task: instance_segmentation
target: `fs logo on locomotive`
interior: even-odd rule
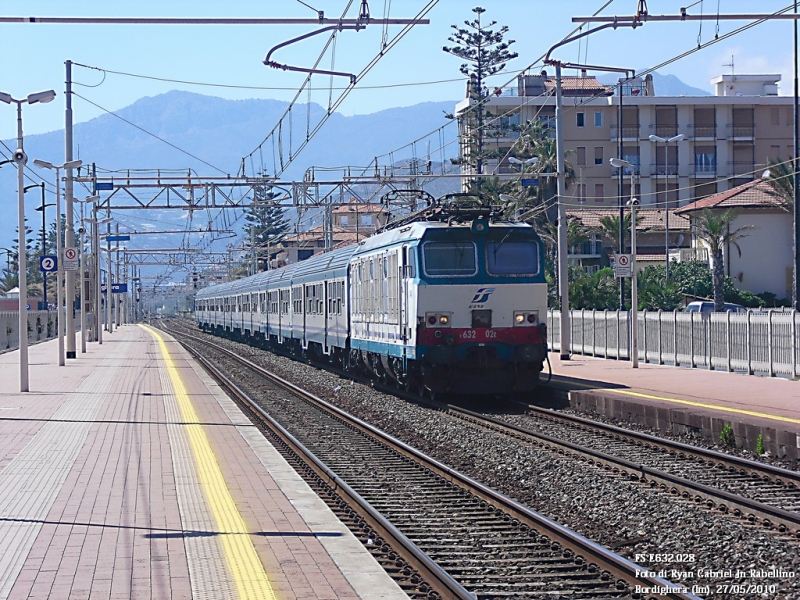
[[[471,304],[482,304],[486,302],[491,294],[495,292],[494,288],[479,288],[471,301]]]

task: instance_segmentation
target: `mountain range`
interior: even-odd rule
[[[152,97],[144,97],[123,109],[74,125],[75,157],[104,170],[178,170],[208,176],[239,173],[243,156],[256,149],[287,109],[288,103],[275,100],[230,100],[181,91],[173,91]],[[425,102],[411,106],[392,108],[369,114],[349,116],[334,112],[318,133],[280,177],[284,180],[301,180],[309,166],[327,167],[368,166],[375,158],[430,133],[447,122],[444,115],[453,111],[455,101]],[[28,184],[46,180],[48,190],[53,191],[54,173],[33,167],[32,158],[39,158],[55,163],[63,162],[63,130],[25,137],[25,148],[30,158]],[[295,151],[305,138],[308,119],[312,126],[327,112],[324,107],[314,104],[294,106],[291,126],[283,129],[283,140],[292,134],[292,147]],[[673,75],[663,76],[655,73],[654,82],[657,95],[704,95],[703,91],[686,85]],[[0,193],[9,216],[16,212],[16,171],[10,164],[0,170]],[[409,147],[381,160],[382,165],[404,163],[415,154],[422,161],[426,160],[427,144],[423,142],[413,150]],[[26,196],[26,212],[30,226],[38,233],[42,217],[33,209],[41,203],[41,196],[33,189]],[[457,144],[450,143],[442,153],[437,150],[442,140],[434,135],[430,142],[433,164],[448,163],[458,150]],[[9,247],[16,236],[16,218],[0,219],[0,246]],[[256,151],[253,161],[246,165],[250,175],[261,170],[260,155]],[[168,217],[161,211],[148,211],[149,221],[158,221]],[[455,189],[454,179],[436,189],[438,195]],[[2,154],[7,156],[16,145],[16,140],[6,140]],[[446,142],[452,141],[457,133],[454,125],[447,130]],[[49,209],[48,221],[54,220],[54,213]],[[273,165],[266,164],[267,173],[273,171]],[[153,244],[163,244],[165,240],[153,240]],[[76,198],[86,192],[75,190]]]
[[[239,173],[243,156],[256,149],[288,107],[288,103],[275,100],[230,100],[181,91],[172,91],[153,97],[145,97],[113,114],[107,114],[74,126],[75,158],[81,158],[86,166],[95,162],[99,171],[154,170],[189,172],[208,177]],[[453,111],[455,101],[421,103],[408,107],[391,108],[370,114],[349,116],[333,113],[318,133],[281,176],[282,180],[302,180],[308,167],[364,167],[374,163],[375,158],[435,130],[447,122],[443,114]],[[28,183],[47,182],[48,203],[52,202],[54,172],[33,167],[32,160],[38,158],[57,164],[63,162],[63,130],[25,137],[25,149],[29,157]],[[323,107],[313,104],[293,107],[292,148],[296,150],[306,135],[306,118],[310,117],[311,129],[326,111]],[[10,164],[0,170],[0,188],[10,215],[16,212],[16,171]],[[26,194],[26,213],[29,225],[38,233],[42,217],[33,209],[41,204],[41,196],[33,189]],[[16,238],[16,218],[0,219],[0,246],[10,246],[12,238]],[[247,175],[261,172],[260,155],[257,151],[252,162],[247,161]],[[443,155],[437,151],[433,159],[446,159],[457,153],[457,144],[450,144]],[[394,162],[406,162],[413,155],[409,148],[392,156]],[[2,152],[6,157],[16,146],[16,140],[7,140]],[[163,211],[150,211],[147,217],[160,219]],[[431,143],[432,150],[440,144],[435,136]],[[54,219],[53,209],[48,209],[48,222]],[[271,163],[264,166],[268,172],[274,171]],[[427,151],[424,145],[416,149],[418,153]],[[284,127],[283,139],[288,141],[288,133]],[[451,137],[455,137],[456,129],[453,124]],[[76,189],[75,196],[86,193]],[[342,175],[330,174],[332,180]]]

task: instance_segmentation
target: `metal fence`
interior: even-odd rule
[[[732,371],[797,377],[800,370],[798,355],[800,328],[800,317],[796,311],[774,311],[738,313],[658,312],[640,311],[638,319],[638,349],[640,361]],[[571,310],[570,315],[570,352],[614,359],[630,359],[630,315],[628,311]],[[548,311],[548,344],[552,349],[560,351],[560,320],[558,311]]]
[[[28,338],[29,344],[57,337],[57,310],[49,311],[28,311]],[[19,347],[18,311],[0,311],[0,352]],[[80,331],[80,313],[78,312],[75,319],[76,330]]]

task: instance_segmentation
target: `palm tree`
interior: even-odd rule
[[[597,230],[603,237],[611,242],[612,249],[616,253],[623,253],[628,246],[630,240],[631,218],[631,213],[625,213],[623,220],[623,230],[624,236],[622,249],[619,248],[619,216],[604,216],[600,218]],[[637,215],[637,226],[642,219],[641,215]]]
[[[557,173],[557,161],[556,140],[551,135],[551,128],[547,122],[539,119],[532,122],[528,122],[523,128],[519,139],[514,147],[514,156],[522,160],[535,157],[539,160],[525,171],[534,175],[538,173]],[[542,177],[538,187],[522,187],[521,181],[515,181],[514,186],[514,195],[518,197],[529,206],[533,204],[543,209],[550,222],[555,222],[555,199],[557,195],[557,181],[555,177]],[[574,168],[565,160],[565,190],[569,187],[575,178]]]
[[[733,223],[741,212],[737,209],[730,209],[723,211],[716,211],[704,209],[699,216],[695,217],[694,224],[695,234],[708,245],[713,260],[712,277],[715,312],[722,312],[724,305],[724,248],[729,245],[735,245],[741,256],[741,250],[736,241],[746,236],[745,231],[753,228],[752,224],[732,228]]]
[[[768,164],[768,170],[769,176],[766,181],[771,185],[771,193],[782,201],[789,212],[793,212],[794,197],[793,172],[791,168],[793,160],[783,161],[769,159]]]

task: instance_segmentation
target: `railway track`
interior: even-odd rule
[[[490,416],[448,404],[447,409],[454,416],[527,442],[560,452],[568,452],[579,458],[620,472],[647,485],[690,498],[713,509],[755,522],[783,533],[789,532],[800,538],[800,473],[716,451],[685,444],[534,406],[523,405],[526,414]]]
[[[292,463],[302,460],[301,473],[310,474],[314,488],[322,487],[335,511],[361,523],[357,535],[384,563],[410,596],[421,598],[533,598],[547,596],[606,598],[693,598],[684,588],[644,573],[637,565],[398,441],[211,341],[173,329],[168,332],[175,335],[266,430]],[[642,590],[658,590],[651,595]]]

